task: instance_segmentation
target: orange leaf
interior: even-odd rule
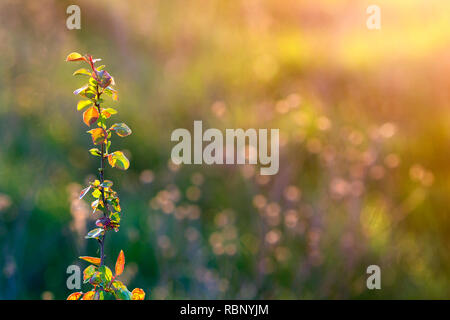
[[[66,61],[82,61],[82,60],[86,61],[86,58],[84,57],[80,54],[76,52],[73,52],[67,56]]]
[[[89,131],[87,132],[91,134],[93,143],[96,144],[100,144],[104,142],[106,140],[107,134],[106,130],[105,130],[102,128],[96,128]]]
[[[82,292],[75,292],[71,294],[67,297],[67,300],[78,300],[81,296],[84,293]]]
[[[101,115],[107,119],[111,117],[111,113],[107,112],[106,110],[102,110],[101,114],[103,114]]]
[[[93,264],[100,265],[101,259],[96,257],[84,256],[80,256],[79,258]]]
[[[124,269],[125,259],[124,255],[123,250],[121,250],[118,256],[115,267],[115,272],[116,276],[117,276],[121,275]]]
[[[86,125],[90,126],[95,123],[98,119],[99,117],[99,113],[96,107],[94,106],[92,106],[86,110],[83,114],[83,120]]]
[[[132,300],[144,300],[145,296],[145,292],[141,289],[139,288],[135,288],[132,292]]]
[[[93,300],[95,293],[95,291],[89,291],[87,292],[83,295],[83,296],[81,300]]]

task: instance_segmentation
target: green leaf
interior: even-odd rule
[[[93,265],[89,265],[83,272],[83,277],[84,283],[87,283],[92,276],[94,275],[97,270],[97,267]]]
[[[101,283],[102,281],[100,272],[95,272],[93,276],[89,279],[89,283],[93,285],[97,285]]]
[[[112,288],[116,297],[117,298],[123,300],[131,300],[132,298],[132,294],[123,283],[117,280],[115,280],[112,284]]]
[[[132,132],[130,128],[124,123],[116,123],[109,129],[115,131],[118,136],[123,137],[130,135]]]
[[[111,213],[110,217],[111,221],[112,221],[118,224],[120,223],[120,214],[117,212],[113,212],[115,213]]]
[[[96,79],[92,77],[90,77],[89,81],[88,81],[91,88],[94,89],[95,89],[95,88],[98,83]]]
[[[88,98],[94,101],[95,101],[96,95],[94,92],[90,91],[85,91],[80,94],[80,95],[84,97]]]
[[[121,300],[131,300],[132,298],[132,293],[127,289],[119,289],[114,293],[116,293],[116,297]]]
[[[101,185],[102,187],[106,187],[107,188],[112,186],[113,184],[113,182],[109,180],[104,180],[104,181]]]
[[[102,280],[102,281],[105,285],[105,286],[109,284],[111,282],[112,278],[113,277],[112,272],[107,266],[104,265],[99,268],[99,270],[100,276]]]
[[[88,232],[88,234],[84,237],[87,239],[91,238],[92,239],[97,239],[104,234],[104,230],[101,228],[96,228]]]
[[[93,104],[91,100],[82,100],[78,102],[77,106],[77,110],[81,110],[90,105]]]
[[[111,166],[112,167],[116,167],[122,170],[127,170],[129,167],[130,163],[129,161],[123,153],[124,152],[118,151],[116,151],[111,154],[108,155],[108,161]]]
[[[77,70],[73,73],[74,77],[76,75],[84,75],[91,76],[91,72],[90,72],[86,69],[84,68],[82,68]]]

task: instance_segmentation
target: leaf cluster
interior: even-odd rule
[[[91,136],[92,143],[97,146],[89,150],[90,154],[96,157],[100,157],[99,179],[90,182],[88,186],[81,191],[80,200],[90,192],[94,199],[91,204],[92,214],[103,213],[102,217],[96,220],[96,227],[87,233],[85,239],[95,239],[99,242],[101,249],[101,258],[85,256],[79,258],[91,263],[84,271],[83,276],[84,282],[92,285],[93,289],[85,293],[77,292],[70,294],[67,300],[94,300],[100,300],[112,298],[123,300],[144,300],[145,294],[142,289],[137,288],[130,292],[124,284],[115,278],[121,275],[124,269],[125,258],[122,250],[117,258],[114,275],[104,263],[104,242],[106,232],[113,230],[117,232],[120,226],[121,214],[120,200],[116,191],[112,187],[114,182],[104,179],[104,164],[106,160],[111,167],[126,170],[130,167],[130,162],[122,151],[110,151],[111,145],[111,138],[113,133],[120,137],[126,137],[132,133],[131,129],[124,123],[118,123],[108,126],[107,120],[118,113],[116,109],[109,107],[104,107],[104,97],[110,97],[112,101],[118,101],[118,95],[113,77],[106,71],[104,64],[98,67],[94,64],[102,59],[95,59],[90,55],[84,55],[74,52],[68,55],[66,61],[73,62],[79,61],[87,63],[89,67],[76,70],[72,75],[87,77],[87,83],[75,90],[74,94],[84,98],[77,103],[77,111],[83,111],[82,120],[89,127],[95,127],[87,131]]]

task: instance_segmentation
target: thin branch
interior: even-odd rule
[[[104,185],[103,187],[104,179],[104,165],[105,149],[105,145],[107,142],[107,138],[101,143],[101,156],[99,172],[100,178],[100,186],[104,210],[103,213],[105,217],[109,217],[109,211],[106,200],[104,192]],[[104,232],[100,241],[99,239],[100,251],[100,266],[104,265],[105,256],[104,251],[104,246],[106,234],[107,231],[104,227]],[[102,93],[98,89],[98,84],[96,87],[97,98],[97,102],[95,104],[99,113],[101,118],[101,107],[98,101]],[[101,123],[103,127],[103,119]],[[94,73],[95,71],[94,67],[93,69]]]

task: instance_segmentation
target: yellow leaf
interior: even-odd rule
[[[115,272],[116,276],[117,276],[121,275],[124,269],[125,259],[124,255],[123,250],[121,250],[118,256],[115,267]]]
[[[77,70],[72,74],[75,75],[82,75],[91,76],[91,74],[87,69],[83,68]]]
[[[107,120],[112,115],[117,113],[117,111],[115,109],[111,108],[106,108],[108,109],[103,109],[101,113]]]
[[[130,163],[129,161],[123,153],[124,152],[118,151],[116,151],[111,154],[108,155],[108,161],[111,166],[112,167],[116,167],[122,170],[127,170],[129,167]]]
[[[67,300],[78,300],[81,296],[84,293],[80,292],[76,292],[71,294],[67,297]]]
[[[73,52],[71,53],[67,56],[66,61],[79,61],[83,60],[86,61],[86,58],[85,58],[80,54],[76,52]]]
[[[92,194],[94,198],[99,198],[101,195],[102,194],[100,190],[99,189],[95,189],[93,193]]]
[[[141,289],[139,288],[135,288],[132,292],[132,300],[144,300],[145,296],[145,292]]]
[[[77,105],[77,110],[81,110],[86,107],[94,103],[91,102],[93,101],[87,100],[80,100]]]
[[[101,259],[96,257],[84,256],[80,256],[79,258],[93,264],[100,265]]]

